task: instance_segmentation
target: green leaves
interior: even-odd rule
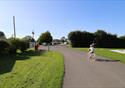
[[[48,31],[43,33],[42,33],[38,39],[38,42],[41,43],[47,43],[47,44],[52,42],[52,37],[50,32]]]

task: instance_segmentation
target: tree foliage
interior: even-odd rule
[[[62,43],[66,42],[66,38],[63,36],[64,37],[60,37],[62,38],[60,39]]]
[[[117,35],[105,32],[106,31],[100,30],[98,30],[94,33],[90,33],[85,31],[81,32],[83,31],[74,31],[69,33],[68,37],[71,42],[71,45],[74,47],[87,47],[92,43],[94,43],[92,42],[96,43],[96,47],[111,48],[125,48],[125,37],[123,36],[118,38]]]
[[[116,45],[117,40],[116,42],[117,38],[117,35],[116,35],[109,33],[106,32],[102,30],[98,30],[93,34],[95,34],[96,44],[96,46],[101,47],[107,47],[108,48],[112,47],[116,47],[117,43]]]
[[[30,42],[35,42],[35,39],[30,36],[26,36],[22,38],[23,41]]]
[[[47,44],[52,42],[52,37],[50,32],[48,31],[43,33],[42,33],[38,39],[38,41],[40,44],[43,43],[47,43]]]
[[[93,38],[94,40],[94,35],[91,33],[85,31],[81,32],[83,31],[73,31],[74,32],[70,32],[68,35],[68,39],[71,41],[71,45],[74,47],[87,47],[91,42],[92,44]]]

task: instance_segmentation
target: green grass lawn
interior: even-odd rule
[[[116,50],[112,48],[113,49],[107,48],[95,48],[95,51],[96,55],[97,55],[109,58],[115,60],[119,60],[124,63],[125,63],[125,54],[122,54],[110,51],[111,50]],[[88,52],[88,48],[74,48],[82,51]]]
[[[0,57],[0,88],[61,88],[62,84],[63,77],[64,71],[64,67],[63,56],[60,54],[56,52],[54,52],[48,51],[50,52],[44,51],[41,52],[37,51],[33,52],[35,51],[29,50],[31,51],[25,52],[25,53],[14,56],[12,55]]]

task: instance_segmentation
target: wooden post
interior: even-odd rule
[[[47,44],[48,46],[48,51],[50,51],[49,43]]]

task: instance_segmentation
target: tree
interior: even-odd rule
[[[60,39],[62,43],[66,42],[66,38],[63,36],[64,37],[60,37],[62,38]]]
[[[96,37],[95,39],[96,41],[96,46],[99,47],[110,48],[115,47],[119,47],[119,42],[118,44],[119,41],[117,37],[117,35],[105,32],[106,31],[100,30],[98,30],[94,33]]]
[[[119,39],[121,39],[125,40],[125,34],[124,36],[120,36]]]
[[[81,34],[82,35],[81,31],[73,31],[68,34],[68,38],[71,42],[72,47],[80,47],[80,46],[81,42],[80,44],[82,38]]]
[[[96,38],[95,36],[96,45],[99,47],[104,47],[105,44],[104,44],[106,41],[107,32],[106,32],[102,30],[98,30],[93,34],[95,34]]]
[[[118,39],[118,45],[124,48],[125,48],[125,34],[124,36],[120,36]]]
[[[83,31],[73,31],[68,34],[68,38],[70,41],[72,46],[75,47],[87,47],[88,46],[93,42],[94,38],[94,34],[92,33],[90,33],[85,31],[81,32]]]
[[[35,39],[30,36],[26,36],[22,38],[23,41],[30,42],[35,42]]]
[[[30,47],[34,47],[35,45],[35,39],[30,36],[26,36],[21,39],[22,40],[22,44],[24,44],[25,41],[25,47],[29,48]]]
[[[50,32],[48,31],[43,33],[42,33],[38,39],[38,43],[41,43],[39,44],[44,43],[48,44],[52,42],[52,37]]]

